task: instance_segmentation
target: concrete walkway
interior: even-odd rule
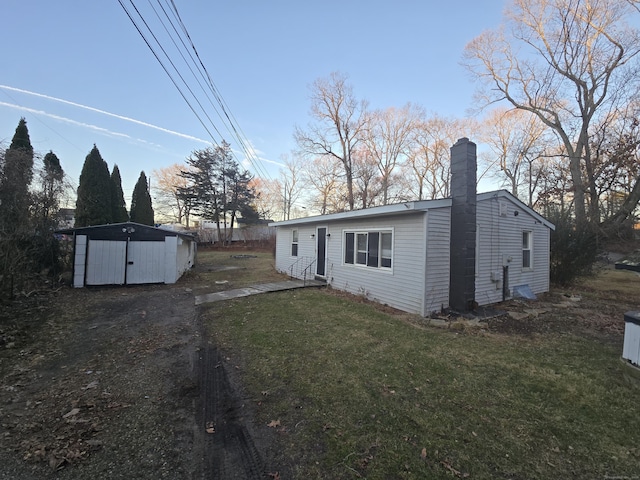
[[[254,285],[249,287],[199,295],[195,297],[195,305],[200,305],[205,303],[209,303],[264,293],[288,290],[309,287],[315,287],[326,286],[326,282],[315,280],[307,280],[304,282],[301,280],[291,280],[287,281]]]

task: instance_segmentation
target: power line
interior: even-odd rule
[[[224,125],[227,131],[238,144],[249,162],[257,173],[264,178],[270,177],[259,158],[255,154],[239,125],[216,86],[203,63],[173,0],[166,0],[168,9],[172,13],[173,19],[159,0],[157,2],[169,25],[162,19],[159,12],[149,0],[147,0],[169,39],[180,56],[211,106]],[[207,112],[203,104],[180,71],[168,52],[168,48],[165,48],[133,0],[128,0],[133,10],[126,6],[123,0],[117,0],[143,40],[198,120],[209,135],[215,145],[220,145],[211,130],[215,131],[222,141],[223,136]],[[198,75],[202,78],[206,86],[199,80]],[[231,154],[235,157],[235,153],[231,150]],[[179,25],[177,29],[175,21]]]

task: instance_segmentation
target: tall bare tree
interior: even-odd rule
[[[279,180],[275,179],[266,179],[254,177],[250,186],[255,190],[257,194],[254,200],[254,207],[261,218],[268,219],[280,219],[280,215],[282,211],[282,197],[281,193],[282,189]]]
[[[575,217],[578,224],[598,221],[597,202],[591,202],[588,216],[586,197],[588,189],[594,180],[590,173],[592,158],[589,139],[594,124],[637,94],[637,56],[640,51],[640,40],[637,29],[629,27],[626,21],[634,11],[632,3],[626,0],[513,0],[511,7],[507,9],[503,24],[499,29],[485,31],[466,46],[464,60],[467,67],[486,87],[480,97],[484,105],[504,99],[517,108],[533,113],[559,137],[566,151],[575,199]]]
[[[306,182],[310,187],[311,193],[311,203],[314,209],[318,211],[321,215],[339,212],[346,210],[348,205],[347,200],[347,196],[345,183],[341,180],[341,166],[335,162],[335,160],[326,155],[317,157],[304,165],[304,171]]]
[[[415,130],[411,150],[404,168],[406,172],[405,178],[410,180],[407,185],[407,189],[418,200],[448,197],[450,184],[450,147],[460,138],[468,134],[469,127],[467,120],[449,119],[435,115],[421,122]]]
[[[190,224],[190,216],[193,205],[192,199],[179,194],[189,187],[189,179],[183,176],[181,172],[190,170],[188,165],[174,164],[167,167],[152,171],[152,177],[154,177],[156,214],[169,220],[181,224],[184,222],[187,228]]]
[[[383,204],[388,204],[390,197],[389,192],[392,176],[397,166],[405,160],[410,149],[415,130],[424,116],[424,112],[422,108],[410,103],[401,108],[390,107],[384,110],[377,110],[371,113],[365,137],[365,144],[370,156],[376,161],[380,175]]]
[[[286,154],[281,157],[285,167],[280,169],[280,178],[279,178],[281,190],[283,210],[283,219],[288,221],[291,217],[291,213],[296,207],[296,202],[298,202],[304,192],[305,185],[304,176],[302,170],[302,160],[298,157],[294,155],[290,157]]]
[[[353,154],[357,146],[361,142],[367,118],[366,114],[367,102],[356,98],[346,76],[335,71],[327,78],[316,79],[311,88],[311,107],[310,114],[313,120],[306,130],[296,127],[294,135],[295,140],[301,152],[313,158],[326,155],[343,165],[347,192],[347,203],[352,211],[354,207],[353,178],[354,172],[354,161]]]
[[[489,147],[490,166],[495,176],[502,179],[508,186],[511,193],[529,205],[533,206],[533,201],[535,162],[542,156],[547,140],[544,135],[547,128],[536,116],[524,110],[512,109],[498,107],[490,112],[482,123],[481,134],[482,141]]]
[[[388,194],[388,189],[391,183],[392,168],[387,173],[386,182],[379,169],[380,164],[376,158],[372,155],[370,150],[366,148],[359,148],[354,153],[354,196],[358,201],[359,208],[367,208],[380,203],[386,204],[387,199],[380,201],[384,196],[385,186]]]

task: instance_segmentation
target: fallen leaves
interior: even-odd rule
[[[276,428],[281,426],[281,423],[279,419],[277,420],[273,420],[267,424],[267,426],[272,428]]]
[[[214,434],[215,432],[215,425],[213,421],[208,421],[210,422],[206,422],[205,427],[205,432],[208,434]]]

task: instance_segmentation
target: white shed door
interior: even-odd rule
[[[130,241],[128,249],[127,270],[126,283],[131,284],[163,283],[165,279],[165,241],[149,241],[145,242],[135,241]]]
[[[126,241],[89,240],[86,268],[86,285],[120,285],[125,283],[126,245]]]

